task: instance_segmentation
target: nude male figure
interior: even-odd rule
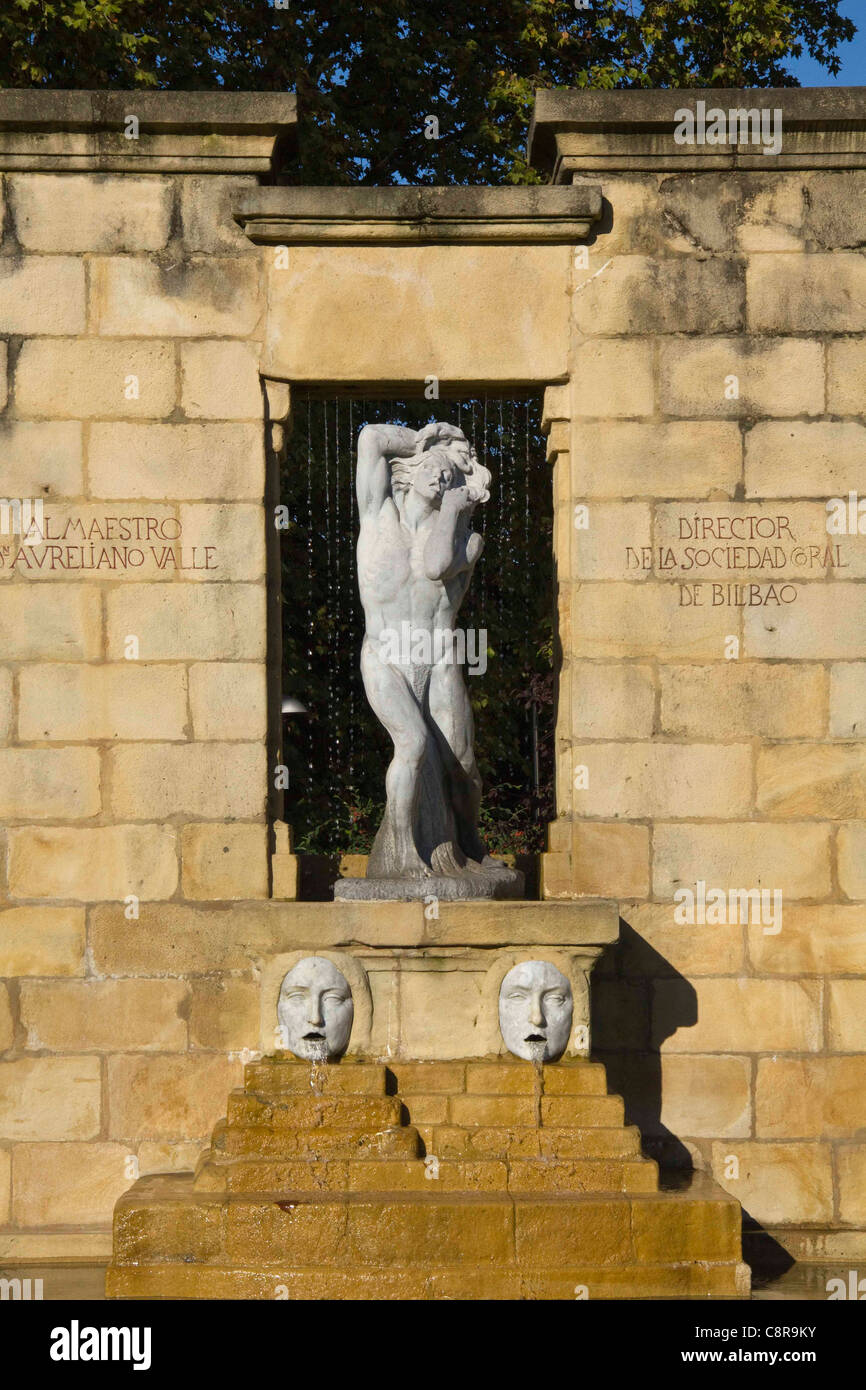
[[[394,755],[386,776],[387,807],[368,863],[367,878],[412,878],[510,874],[505,865],[488,857],[476,831],[481,785],[474,755],[472,711],[460,668],[453,659],[450,635],[484,542],[469,526],[474,506],[488,499],[490,477],[459,427],[437,422],[417,431],[394,425],[367,424],[359,435],[356,483],[361,525],[357,551],[359,587],[366,621],[360,668],[370,705],[393,739]],[[428,634],[429,660],[393,655],[393,636],[408,624],[413,634]]]

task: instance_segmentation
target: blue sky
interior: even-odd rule
[[[858,26],[858,31],[851,43],[840,45],[839,54],[842,61],[842,67],[838,76],[834,78],[819,64],[807,56],[789,65],[803,86],[853,86],[866,85],[866,3],[862,0],[845,0],[840,6],[840,13],[852,19]]]

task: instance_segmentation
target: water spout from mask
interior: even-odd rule
[[[323,1039],[319,1041],[309,1040],[308,1044],[310,1064],[310,1084],[314,1095],[319,1096],[323,1093],[327,1073],[328,1059],[327,1042]]]
[[[547,1043],[543,1040],[529,1042],[528,1046],[531,1056],[534,1073],[533,1104],[533,1119],[537,1132],[543,1127],[542,1104],[544,1089],[543,1066]]]

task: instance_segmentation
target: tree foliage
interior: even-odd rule
[[[0,86],[13,87],[297,91],[303,114],[303,144],[291,177],[303,183],[522,183],[539,181],[525,161],[525,138],[536,87],[796,86],[788,62],[807,52],[834,75],[840,68],[839,45],[853,38],[854,24],[839,14],[839,0],[593,0],[592,9],[578,9],[573,0],[446,0],[214,0],[199,7],[174,0],[0,0]],[[440,139],[424,138],[425,118],[438,118]]]

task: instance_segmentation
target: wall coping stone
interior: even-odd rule
[[[571,243],[587,236],[602,214],[601,188],[585,184],[566,187],[365,187],[268,187],[249,189],[240,196],[234,216],[253,242],[303,245],[380,243],[384,245],[438,243]]]
[[[550,174],[552,183],[570,183],[573,176],[600,171],[704,171],[732,169],[763,170],[866,167],[866,86],[842,87],[761,89],[686,89],[601,91],[563,88],[537,90],[528,140],[528,158],[535,167]],[[674,143],[675,113],[684,106],[693,110],[700,100],[709,109],[782,110],[783,145],[780,154],[766,153],[752,144],[722,145]]]
[[[294,93],[144,91],[105,91],[0,89],[0,169],[23,171],[86,171],[119,172],[267,174],[294,149],[298,107]],[[127,116],[139,118],[139,139],[130,139],[123,133]]]

